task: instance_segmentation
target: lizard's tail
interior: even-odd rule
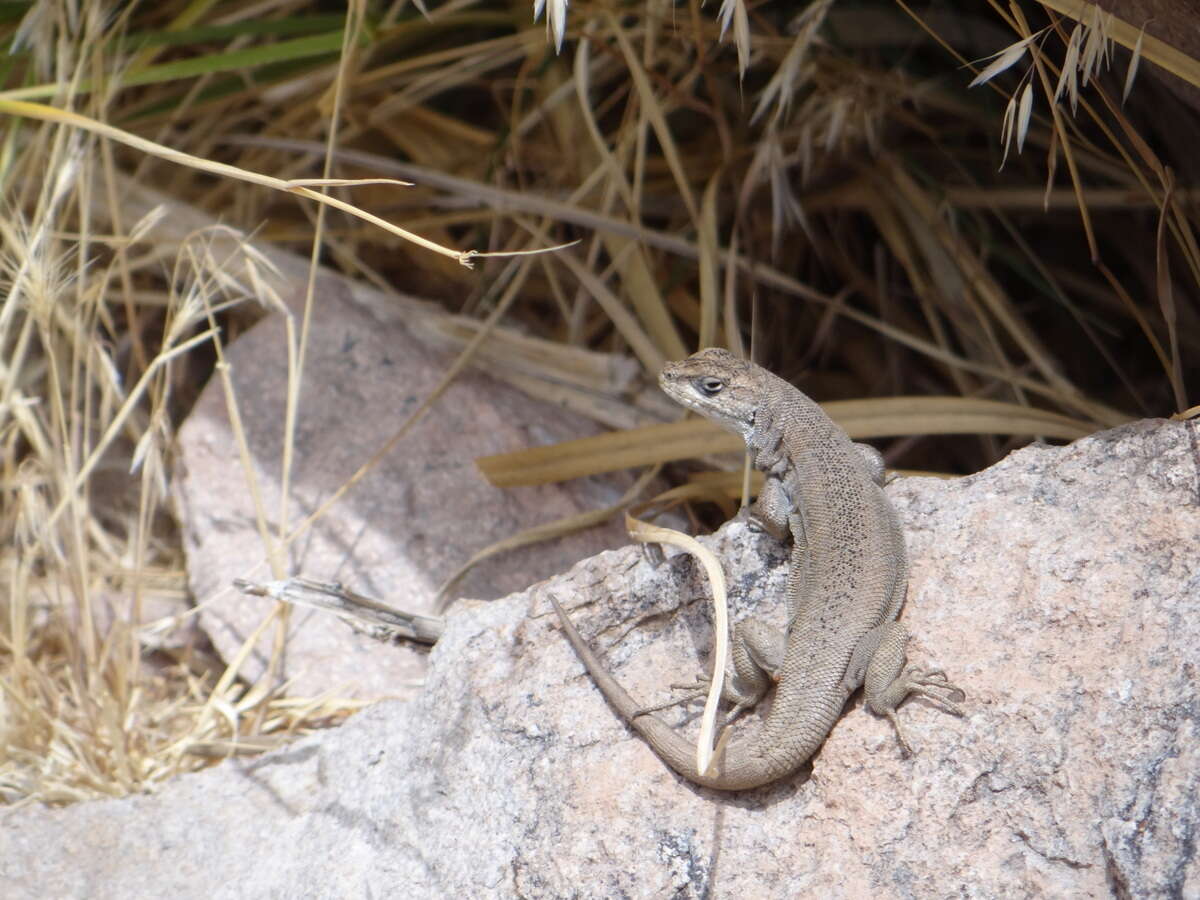
[[[623,719],[642,735],[657,755],[678,774],[700,785],[721,790],[739,790],[758,787],[783,775],[763,759],[741,751],[737,746],[729,747],[714,764],[715,774],[707,775],[698,773],[695,764],[695,749],[671,728],[655,716],[642,712],[633,699],[602,665],[555,598],[550,595],[550,600],[558,614],[565,634],[587,670],[608,701]]]

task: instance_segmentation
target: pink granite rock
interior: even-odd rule
[[[1028,447],[981,474],[960,480],[904,479],[890,487],[908,532],[914,574],[902,620],[913,631],[910,659],[943,667],[968,693],[962,720],[915,699],[900,710],[918,754],[905,759],[888,725],[853,702],[807,770],[760,790],[730,794],[699,789],[669,771],[603,701],[558,629],[547,595],[558,596],[622,683],[644,703],[665,698],[668,681],[689,679],[705,661],[711,637],[703,577],[691,559],[676,555],[655,569],[633,547],[602,554],[521,594],[457,609],[432,654],[426,685],[413,700],[378,704],[340,727],[254,760],[236,760],[174,782],[155,795],[94,802],[62,810],[16,809],[0,819],[0,871],[8,897],[508,897],[1191,897],[1200,895],[1200,679],[1200,425],[1146,421],[1097,435],[1066,448]],[[786,556],[771,539],[734,522],[709,540],[725,564],[736,615],[754,609],[778,616]]]
[[[201,606],[200,623],[226,661],[231,660],[273,607],[271,602],[239,593],[230,586],[234,577],[260,581],[295,574],[336,582],[408,611],[429,613],[436,588],[477,550],[523,529],[614,502],[623,488],[622,479],[582,479],[562,485],[501,490],[487,484],[474,465],[474,457],[592,434],[598,429],[584,419],[530,398],[503,383],[474,373],[462,374],[402,441],[315,525],[277,555],[282,572],[272,573],[268,546],[279,543],[280,478],[288,375],[284,317],[276,313],[230,344],[227,355],[262,505],[261,514],[239,456],[222,383],[215,374],[180,431],[175,485],[193,595]],[[405,327],[402,314],[383,314],[352,298],[337,280],[325,279],[319,283],[300,401],[286,530],[295,529],[380,449],[435,387],[452,358],[426,349]],[[293,694],[312,695],[326,691],[362,697],[397,696],[411,689],[424,672],[424,653],[403,647],[389,654],[338,620],[311,610],[293,609],[281,674]],[[499,597],[569,567],[576,560],[629,540],[616,519],[607,526],[494,557],[469,574],[458,590],[475,597]],[[269,627],[241,671],[252,680],[264,672],[275,631]],[[270,538],[263,540],[259,528],[260,514]]]

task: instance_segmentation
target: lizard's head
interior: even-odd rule
[[[761,396],[758,374],[760,370],[753,363],[740,359],[725,349],[709,348],[700,351],[682,361],[666,363],[659,377],[659,384],[670,397],[682,405],[698,412],[722,426],[744,437],[748,437],[754,426],[755,415]]]

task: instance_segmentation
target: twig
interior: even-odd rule
[[[401,639],[432,645],[440,638],[444,630],[444,619],[439,616],[430,616],[393,609],[377,601],[352,591],[338,582],[320,582],[300,575],[285,580],[260,583],[234,578],[234,586],[250,595],[266,597],[285,603],[311,607],[332,612],[379,640],[392,641]]]

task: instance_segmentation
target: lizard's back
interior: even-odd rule
[[[774,401],[760,407],[757,429],[765,428],[764,415],[771,417],[770,426],[779,431],[790,466],[781,476],[802,527],[796,529],[788,585],[794,616],[789,624],[786,650],[772,709],[764,726],[764,743],[790,746],[801,762],[814,752],[835,723],[852,689],[846,687],[847,670],[856,647],[866,634],[897,615],[904,598],[907,576],[905,544],[895,511],[868,471],[863,458],[845,433],[812,400],[790,384],[763,369],[757,369],[766,395]]]

